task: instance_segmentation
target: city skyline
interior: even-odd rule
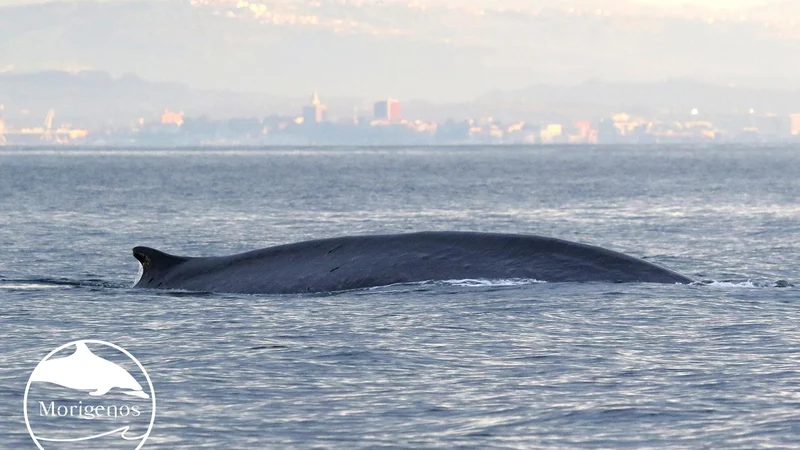
[[[14,135],[30,129],[49,140],[71,141],[97,135],[98,130],[149,132],[151,124],[191,128],[200,119],[211,123],[241,120],[253,127],[257,120],[265,137],[275,121],[282,131],[296,129],[306,132],[331,124],[379,127],[402,125],[424,135],[451,121],[468,124],[469,136],[482,134],[480,123],[489,123],[491,140],[525,134],[524,142],[598,142],[597,136],[612,136],[602,123],[632,123],[613,127],[642,136],[696,135],[701,139],[759,134],[766,126],[768,135],[793,136],[800,106],[800,62],[785,55],[800,53],[800,24],[796,19],[800,5],[784,0],[697,1],[669,2],[658,0],[469,0],[350,1],[340,0],[198,0],[64,1],[48,3],[6,0],[0,20],[0,105],[5,105],[3,133]],[[729,115],[741,118],[719,128],[713,121],[726,122]]]
[[[578,115],[589,118],[620,110],[685,112],[695,109],[716,114],[755,110],[759,113],[790,114],[800,110],[800,89],[761,89],[743,85],[705,83],[687,79],[675,79],[658,82],[636,82],[589,80],[575,84],[535,84],[519,89],[488,92],[463,102],[437,102],[431,99],[402,97],[388,91],[377,96],[364,95],[352,97],[334,91],[286,92],[279,96],[273,96],[244,91],[220,90],[198,90],[178,82],[154,82],[132,74],[116,77],[101,71],[58,72],[50,71],[25,74],[0,74],[0,104],[6,105],[6,117],[18,120],[28,116],[42,116],[50,109],[58,110],[60,116],[66,115],[76,122],[93,123],[99,118],[108,123],[161,112],[164,108],[185,110],[188,114],[218,118],[281,114],[307,104],[309,96],[320,94],[326,98],[326,109],[319,113],[329,117],[351,117],[355,114],[374,113],[377,101],[390,102],[401,100],[404,107],[393,112],[395,117],[410,116],[427,120],[458,119],[483,115],[509,118],[536,112],[565,116]]]
[[[55,123],[56,109],[49,109],[42,125],[30,127],[8,126],[3,115],[4,105],[0,105],[0,146],[77,145],[215,146],[224,145],[448,145],[489,144],[493,145],[522,144],[528,145],[573,144],[587,145],[604,144],[700,143],[784,143],[800,141],[800,113],[778,113],[751,108],[741,111],[710,112],[696,108],[680,111],[663,109],[629,114],[623,110],[592,117],[584,115],[577,119],[544,111],[534,120],[519,116],[512,119],[498,119],[486,114],[459,120],[452,119],[426,120],[403,117],[403,105],[400,99],[391,98],[374,101],[371,117],[355,107],[351,117],[331,117],[321,96],[315,91],[304,105],[293,112],[286,111],[263,118],[238,116],[225,120],[190,115],[181,110],[164,109],[157,118],[140,117],[129,120],[127,125],[107,126],[90,129]],[[580,115],[586,112],[572,112]]]

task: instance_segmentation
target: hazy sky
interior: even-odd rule
[[[763,5],[769,1],[765,0],[685,0],[681,1],[669,0],[635,0],[641,3],[645,3],[660,6],[665,6],[688,5],[722,9],[720,8],[725,8],[729,9],[734,8],[739,8]]]
[[[711,8],[716,9],[738,9],[756,6],[758,6],[769,3],[769,0],[681,0],[636,0],[637,2],[660,6],[666,6],[673,7],[679,5],[687,5]]]
[[[800,89],[800,61],[792,56],[800,54],[800,25],[791,21],[800,14],[797,0],[417,0],[426,3],[470,6],[489,5],[489,14],[475,14],[474,8],[404,8],[408,0],[382,0],[380,5],[336,4],[336,0],[245,0],[254,4],[207,0],[191,5],[188,0],[62,0],[48,8],[7,8],[0,16],[0,72],[32,72],[48,70],[101,70],[116,76],[133,73],[147,80],[184,83],[192,87],[294,95],[316,90],[338,96],[423,98],[438,101],[468,100],[492,91],[510,91],[540,84],[575,85],[590,80],[649,82],[680,78],[726,85],[735,84],[759,88],[785,86]],[[542,14],[511,14],[496,8],[510,7],[551,9]],[[666,14],[652,14],[648,7],[630,7],[638,3],[675,10]],[[776,5],[759,12],[742,13],[738,10],[765,5]],[[699,13],[682,9],[681,5],[725,12]],[[0,0],[0,4],[35,3],[40,0]]]
[[[636,2],[666,7],[674,7],[678,5],[687,5],[711,8],[716,9],[736,9],[762,5],[771,1],[769,0],[635,0]],[[43,3],[52,0],[0,0],[0,5]],[[553,3],[570,3],[568,0],[560,2],[557,0]],[[69,0],[58,0],[61,1],[71,1]],[[113,1],[122,1],[120,0],[110,0]]]

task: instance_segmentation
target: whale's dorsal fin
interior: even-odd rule
[[[141,277],[137,285],[147,285],[155,278],[160,278],[160,275],[176,266],[188,261],[190,258],[171,255],[148,247],[135,247],[133,250],[133,255],[141,264],[143,272]]]

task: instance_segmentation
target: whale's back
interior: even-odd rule
[[[528,235],[452,232],[425,232],[412,234],[357,236],[317,240],[273,247],[226,257],[194,258],[177,257],[143,247],[137,247],[140,261],[151,261],[137,287],[184,289],[198,291],[244,293],[289,293],[333,291],[430,280],[469,279],[533,279],[550,282],[583,281],[684,283],[693,281],[680,274],[631,256],[598,247],[552,238]]]

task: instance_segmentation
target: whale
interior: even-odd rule
[[[313,240],[270,247],[229,256],[191,257],[172,255],[152,248],[140,246],[133,248],[133,255],[140,263],[140,276],[133,288],[180,290],[217,293],[252,294],[290,294],[332,292],[418,282],[475,279],[497,280],[506,279],[536,280],[542,282],[627,282],[688,284],[695,280],[671,270],[638,258],[596,246],[549,237],[521,234],[509,234],[449,231],[380,235],[348,236]]]
[[[90,396],[103,396],[114,388],[122,389],[120,393],[145,399],[150,398],[133,376],[122,367],[92,353],[84,341],[76,342],[76,351],[67,357],[46,359],[36,366],[31,376],[31,382],[45,382],[76,390],[89,391]]]

